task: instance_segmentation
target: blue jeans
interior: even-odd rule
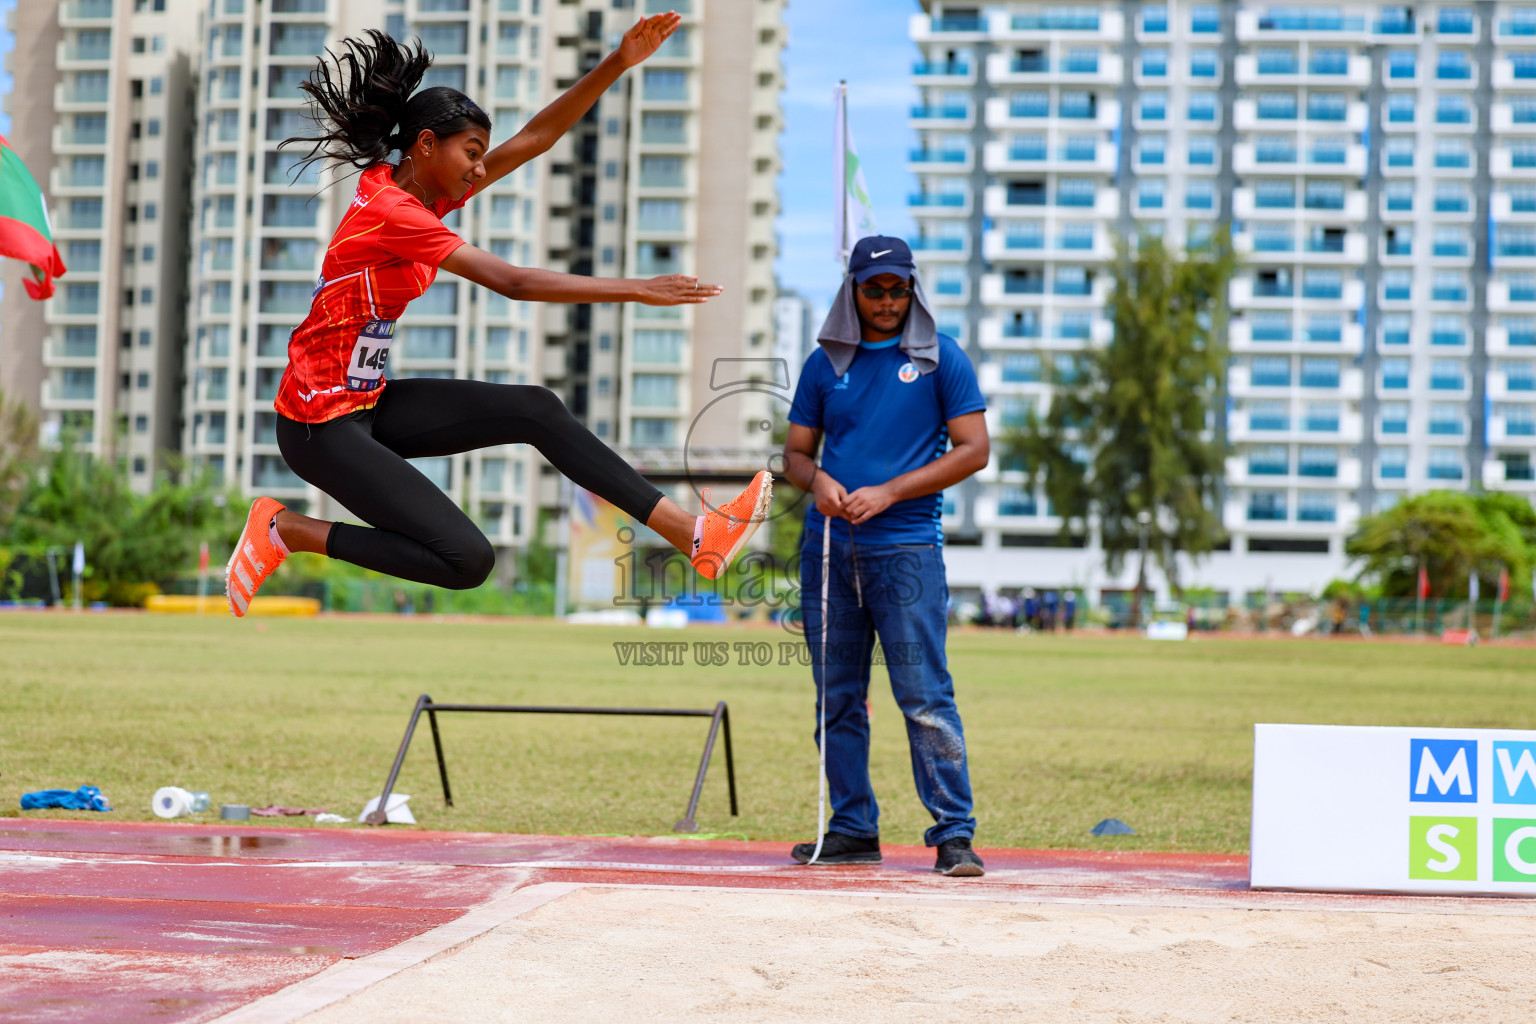
[[[826,700],[826,767],[833,813],[829,830],[862,838],[877,838],[879,811],[868,773],[870,734],[866,705],[874,641],[878,635],[896,701],[905,717],[915,782],[919,797],[936,822],[923,836],[929,847],[958,836],[973,837],[975,825],[964,738],[945,651],[948,590],[941,550],[937,545],[855,546],[833,539],[830,562],[825,679],[822,666],[821,533],[807,531],[801,555],[801,611],[818,691],[818,716]]]

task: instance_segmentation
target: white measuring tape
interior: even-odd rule
[[[824,518],[821,572],[820,663],[818,748],[819,752],[818,793],[818,820],[816,846],[807,866],[816,863],[822,850],[825,834],[826,789],[825,708],[827,700],[827,643],[829,631],[828,617],[831,528],[829,519]]]

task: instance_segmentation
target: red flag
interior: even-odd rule
[[[1430,594],[1430,587],[1428,574],[1426,569],[1421,565],[1418,572],[1417,595],[1421,598],[1427,598]]]
[[[210,565],[209,548],[206,540],[200,543],[198,568],[200,573],[207,573]]]
[[[1498,598],[1501,602],[1509,600],[1509,587],[1510,583],[1507,568],[1503,568],[1500,573],[1498,587]]]
[[[27,295],[38,300],[48,299],[54,292],[53,278],[64,275],[66,268],[52,239],[46,206],[41,190],[35,180],[5,139],[0,136],[0,257],[16,258],[30,264],[30,274],[22,279]]]

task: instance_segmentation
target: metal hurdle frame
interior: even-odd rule
[[[448,807],[454,806],[437,718],[439,712],[574,714],[656,717],[699,717],[712,719],[684,816],[673,825],[673,832],[689,833],[698,832],[695,816],[717,737],[723,729],[731,815],[738,816],[738,805],[729,714],[726,702],[720,700],[713,709],[615,708],[564,706],[497,705],[435,703],[429,694],[423,694],[416,701],[401,743],[375,809],[364,818],[367,825],[386,825],[386,808],[421,716],[425,712],[429,720],[445,801]]]

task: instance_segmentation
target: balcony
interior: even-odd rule
[[[1029,319],[1009,319],[1001,321],[1000,332],[1000,337],[1008,339],[1039,339],[1042,335],[1040,319],[1036,317]]]
[[[1256,522],[1282,522],[1288,520],[1288,511],[1283,498],[1277,503],[1272,502],[1250,503],[1246,508],[1246,520]]]
[[[1323,415],[1309,414],[1304,419],[1302,429],[1310,433],[1324,433],[1335,434],[1339,432],[1341,424],[1340,416],[1336,413],[1331,415]]]
[[[1522,407],[1519,416],[1512,416],[1508,413],[1502,416],[1496,416],[1489,420],[1489,444],[1498,444],[1511,442],[1529,444],[1536,438],[1536,411],[1529,407]]]
[[[111,21],[113,10],[113,0],[67,0],[61,5],[60,16],[60,24],[66,26],[74,22],[88,21]]]
[[[917,13],[909,17],[908,37],[919,45],[930,42],[956,42],[968,37],[975,39],[984,38],[990,29],[986,15],[951,15],[934,17],[927,14]]]
[[[1244,12],[1252,15],[1257,33],[1263,36],[1277,35],[1363,33],[1366,27],[1365,18],[1358,16],[1345,16],[1333,10],[1323,9],[1270,9],[1264,12]],[[1238,35],[1242,39],[1242,25]]]
[[[1308,109],[1288,104],[1260,104],[1257,99],[1241,98],[1234,103],[1234,122],[1240,132],[1263,133],[1300,125],[1304,119],[1308,122],[1338,127],[1341,131],[1364,132],[1368,118],[1368,109],[1365,103],[1351,100],[1341,105],[1319,104]]]
[[[914,127],[941,127],[954,128],[963,127],[970,119],[970,107],[964,104],[935,106],[923,105],[916,105],[910,108],[910,119],[914,122],[927,122],[928,124],[915,124]]]
[[[1310,63],[1304,72],[1299,61],[1293,56],[1288,60],[1280,60],[1268,55],[1263,57],[1252,53],[1239,55],[1235,63],[1235,79],[1240,86],[1321,85],[1363,88],[1369,85],[1371,74],[1370,58],[1363,54],[1350,54],[1345,62],[1331,61],[1322,66],[1332,70],[1318,70]],[[1325,82],[1316,82],[1315,77],[1325,77]]]
[[[97,109],[109,104],[108,75],[103,72],[75,73],[73,82],[56,84],[54,93],[55,109],[61,113]]]
[[[1502,373],[1490,373],[1487,378],[1488,386],[1488,397],[1490,401],[1501,401],[1507,399],[1518,401],[1529,401],[1536,393],[1536,375],[1531,366],[1516,364],[1511,373],[1509,369]]]
[[[55,153],[60,156],[84,152],[98,152],[107,142],[106,118],[102,117],[98,125],[94,120],[87,125],[68,122],[55,125],[52,133]]]
[[[956,83],[971,80],[971,67],[968,62],[961,60],[955,61],[920,61],[914,63],[912,72],[915,77],[925,79],[949,79]],[[932,82],[927,84],[952,84],[948,83]]]
[[[1495,138],[1510,134],[1536,132],[1536,102],[1532,102],[1529,97],[1507,97],[1495,99],[1492,105],[1490,121]]]
[[[1298,377],[1298,382],[1301,387],[1319,389],[1338,389],[1343,381],[1339,370],[1309,370],[1304,367]]]
[[[1050,209],[1068,209],[1075,216],[1113,217],[1117,213],[1119,202],[1119,191],[1111,187],[1096,187],[1091,197],[1081,192],[1063,191],[1059,183],[1053,192],[1046,192],[1042,182],[1041,187],[1033,190],[1015,188],[1011,190],[1001,185],[990,185],[984,190],[983,209],[988,217],[1009,218],[1037,211],[1044,212]]]
[[[95,369],[79,368],[81,369],[64,369],[61,377],[45,381],[42,398],[48,406],[56,408],[60,406],[87,407],[95,402]]]
[[[56,60],[59,67],[68,64],[99,64],[105,67],[111,59],[112,51],[110,32],[105,30],[76,33],[74,39],[58,42],[56,50]]]
[[[1248,476],[1289,476],[1289,465],[1288,460],[1263,460],[1251,457],[1247,462],[1246,468]]]
[[[1255,414],[1250,414],[1248,418],[1248,426],[1250,431],[1277,432],[1286,432],[1290,430],[1291,420],[1288,414],[1271,414],[1267,415]]]
[[[981,15],[942,15],[930,20],[930,30],[936,34],[979,33],[987,31],[987,19]]]
[[[994,96],[986,101],[984,119],[987,127],[1000,135],[1012,130],[1029,129],[1040,130],[1042,121],[1053,116],[1049,103],[1042,103],[1040,97],[1013,98]],[[1068,111],[1057,109],[1057,116],[1071,121],[1071,131],[1101,130],[1107,132],[1119,128],[1120,106],[1117,100],[1096,94],[1089,115],[1083,118],[1081,108]]]
[[[1314,505],[1298,504],[1297,516],[1298,522],[1332,523],[1336,521],[1337,515],[1336,507],[1329,505]]]
[[[969,169],[970,155],[968,149],[914,149],[909,151],[909,165],[912,170],[938,170],[957,171]]]
[[[982,275],[980,297],[983,303],[1009,308],[1024,306],[1038,306],[1047,289],[1046,277],[1037,274],[1023,275],[994,272]],[[1056,294],[1054,301],[1058,306],[1075,308],[1102,307],[1108,297],[1109,283],[1106,276],[1097,274],[1088,293],[1077,298]],[[1098,339],[1098,323],[1090,329]]]
[[[968,195],[963,193],[915,193],[908,196],[907,204],[909,208],[940,212],[964,212],[968,206]]]

